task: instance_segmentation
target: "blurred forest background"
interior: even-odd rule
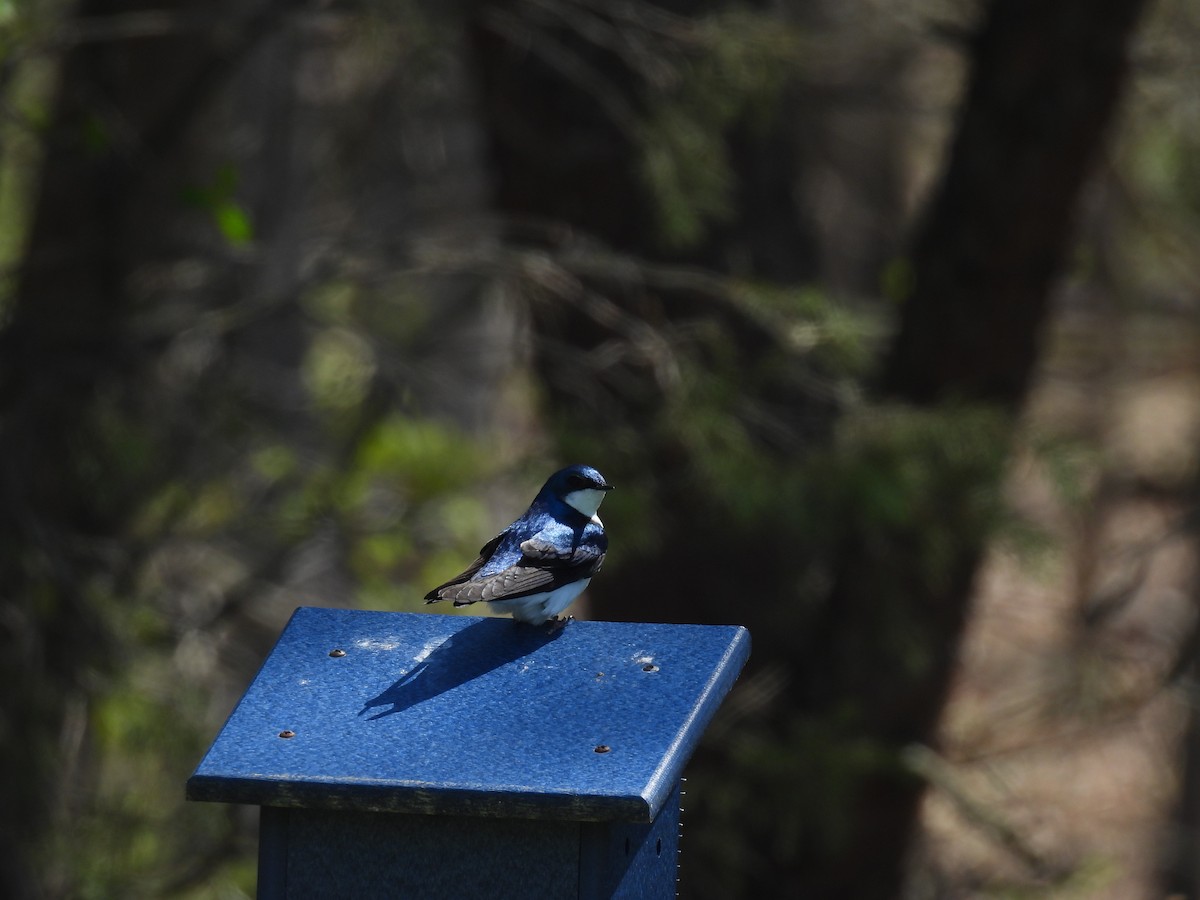
[[[612,543],[605,570],[573,612],[593,618],[747,624],[755,655],[690,768],[681,869],[683,898],[1200,897],[1200,724],[1193,717],[1198,658],[1196,538],[1200,410],[1200,6],[1185,0],[775,0],[147,0],[0,0],[0,892],[10,898],[234,898],[254,895],[255,810],[182,802],[184,783],[296,605],[325,604],[409,611],[527,503],[549,470],[573,460],[597,465],[619,488],[604,506]]]

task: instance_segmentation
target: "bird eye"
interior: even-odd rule
[[[568,485],[574,489],[581,489],[589,486],[589,482],[581,476],[577,475],[571,475],[568,480]]]

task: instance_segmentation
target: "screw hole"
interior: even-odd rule
[[[656,855],[661,856],[662,848],[662,840],[658,839],[656,842]]]
[[[628,856],[630,852],[630,839],[626,836],[624,843],[624,851],[626,856]]]
[[[642,668],[642,672],[650,673],[659,671],[659,667],[652,663],[646,663]]]

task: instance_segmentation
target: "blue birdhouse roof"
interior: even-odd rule
[[[295,612],[263,666],[186,786],[189,799],[277,806],[564,820],[650,822],[668,799],[702,733],[749,656],[750,634],[742,627],[572,621],[557,634],[504,619],[302,607]]]

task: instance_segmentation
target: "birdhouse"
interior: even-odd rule
[[[556,633],[503,619],[318,608],[298,608],[260,671],[187,784],[188,799],[260,805],[259,898],[610,898],[675,897],[681,773],[705,728],[749,656],[750,634],[742,627],[616,623],[573,621]]]

